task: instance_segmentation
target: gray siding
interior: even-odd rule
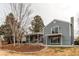
[[[51,28],[53,28],[55,26],[59,26],[59,33],[62,33],[63,36],[62,41],[62,45],[71,45],[71,33],[70,29],[71,29],[70,23],[62,21],[56,20],[53,21],[47,25],[44,29],[44,33],[45,37],[47,34],[51,34]],[[50,44],[50,40],[48,38],[47,40],[48,44]],[[55,23],[54,24],[54,22],[55,22]],[[45,40],[45,39],[44,38],[44,40]]]

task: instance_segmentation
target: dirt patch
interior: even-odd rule
[[[31,53],[19,53],[11,52],[10,50],[10,52],[3,50],[4,48],[0,50],[0,56],[79,56],[79,48],[78,47],[74,47],[66,48],[68,47],[64,48],[66,47],[62,48],[58,47],[58,48],[53,47],[49,48],[48,46],[48,48],[42,51]],[[37,49],[36,46],[35,48]],[[32,47],[31,50],[32,52]],[[27,46],[27,45],[26,44],[26,46]],[[18,49],[18,46],[17,47]]]
[[[34,52],[42,50],[44,48],[46,48],[44,46],[40,45],[36,44],[38,45],[27,44],[23,44],[19,45],[16,44],[15,46],[12,44],[7,44],[9,45],[4,45],[1,47],[0,48],[0,49],[5,50],[9,50],[19,52]]]

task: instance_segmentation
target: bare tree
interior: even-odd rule
[[[16,31],[15,32],[17,25],[14,15],[12,13],[8,13],[10,14],[6,17],[6,22],[7,20],[6,25],[7,23],[10,27],[12,32],[12,35],[14,39],[15,40],[16,35],[15,37]],[[15,43],[15,42],[14,41],[14,43]]]
[[[20,43],[20,41],[24,35],[25,32],[26,34],[26,29],[25,28],[30,18],[29,18],[32,13],[30,6],[31,8],[31,4],[27,4],[19,3],[12,3],[10,4],[12,12],[13,13],[15,17],[15,21],[13,22],[14,21],[10,22],[10,26],[12,30],[12,33],[14,41],[14,47],[15,45],[15,40],[18,40]]]

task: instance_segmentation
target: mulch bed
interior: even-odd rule
[[[38,45],[26,44],[17,45],[17,43],[14,47],[13,44],[7,44],[9,45],[4,45],[1,47],[0,48],[0,49],[5,50],[10,50],[18,52],[34,52],[39,51],[45,47],[41,45],[36,44]]]

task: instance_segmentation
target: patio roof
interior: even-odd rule
[[[43,35],[45,33],[41,33],[40,32],[36,33],[30,33],[25,36],[32,35]]]
[[[62,36],[62,33],[57,33],[53,34],[48,34],[45,36],[51,37]]]

